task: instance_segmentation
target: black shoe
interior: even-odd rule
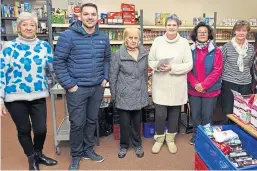
[[[37,159],[39,164],[43,164],[47,166],[53,166],[57,164],[57,161],[46,156],[41,152],[36,152]]]
[[[81,157],[72,157],[70,165],[68,170],[79,170],[80,163],[81,159]]]
[[[127,149],[125,148],[120,148],[120,150],[118,154],[119,159],[120,158],[124,158],[125,157],[127,153]]]
[[[142,147],[140,145],[139,147],[135,147],[135,151],[138,158],[142,158],[144,156],[144,152]]]
[[[104,158],[100,155],[97,154],[97,152],[96,154],[94,150],[87,152],[83,157],[84,159],[91,160],[97,162],[103,162],[104,160]]]
[[[195,145],[195,137],[191,137],[190,141],[190,145]]]
[[[39,166],[36,155],[34,154],[30,156],[28,156],[29,170],[40,170],[39,167]]]

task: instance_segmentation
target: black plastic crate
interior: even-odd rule
[[[154,122],[155,120],[155,108],[152,106],[148,106],[150,107],[145,107],[143,110],[143,118],[142,116],[143,122]]]

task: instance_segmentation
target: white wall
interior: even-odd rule
[[[230,18],[245,19],[247,20],[251,18],[257,18],[257,0],[243,0],[245,1],[239,0],[82,0],[85,2],[89,1],[90,2],[94,2],[98,5],[99,11],[120,11],[120,3],[131,3],[136,5],[136,10],[143,9],[144,11],[144,25],[154,25],[154,18],[155,12],[161,12],[174,13],[178,15],[181,20],[186,20],[189,25],[192,25],[192,17],[200,17],[204,12],[208,16],[213,16],[213,12],[218,12],[218,22],[225,18]],[[68,0],[52,0],[52,6],[55,8],[67,8]]]

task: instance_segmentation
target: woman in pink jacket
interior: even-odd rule
[[[218,47],[211,42],[213,38],[213,30],[210,26],[203,23],[199,23],[194,29],[191,34],[191,38],[194,42],[191,47],[193,59],[193,67],[192,71],[188,73],[189,91],[188,89],[189,96],[189,100],[192,116],[194,131],[194,133],[190,141],[190,144],[193,145],[195,141],[195,131],[198,125],[205,125],[212,122],[212,117],[214,112],[216,108],[217,98],[221,91],[221,77],[223,66],[223,59],[221,51]]]

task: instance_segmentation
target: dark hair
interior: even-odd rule
[[[192,31],[190,37],[193,42],[195,42],[197,39],[197,32],[200,26],[201,27],[206,27],[208,30],[208,38],[209,40],[213,40],[213,30],[211,26],[206,24],[207,23],[201,22],[197,24]]]
[[[98,9],[96,4],[92,3],[87,3],[83,4],[80,8],[81,13],[82,12],[84,7],[91,7],[95,8],[97,13],[98,13]]]

